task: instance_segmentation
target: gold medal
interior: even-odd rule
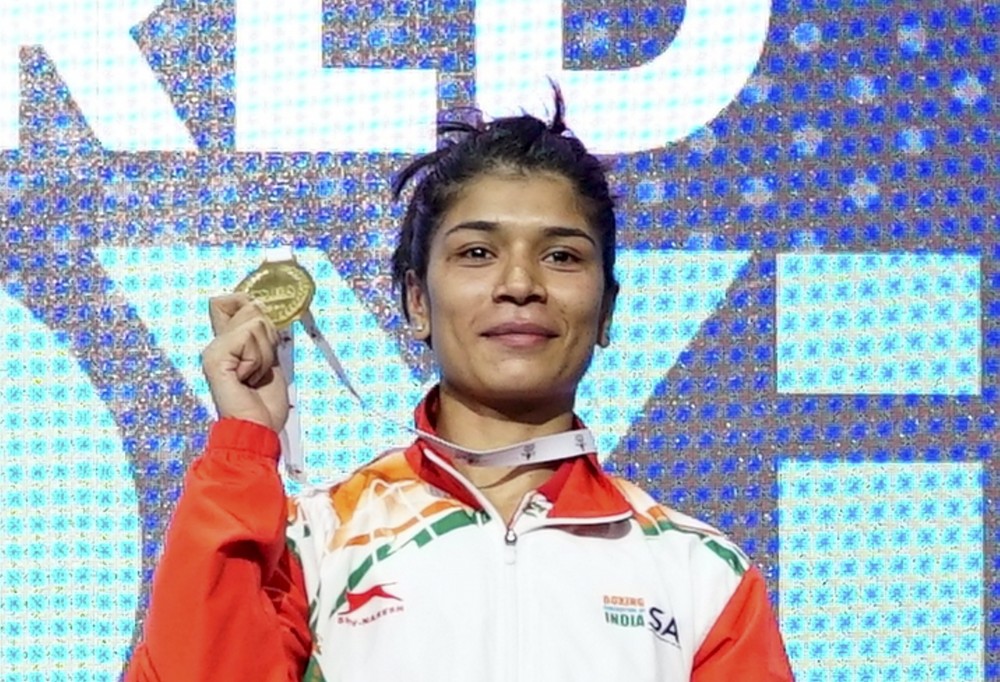
[[[266,314],[278,329],[288,327],[308,309],[316,289],[313,277],[293,258],[285,260],[267,260],[237,285],[236,291],[246,293],[264,304]]]

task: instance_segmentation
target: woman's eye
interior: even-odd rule
[[[561,264],[571,264],[580,262],[582,260],[572,252],[563,250],[550,252],[546,257],[556,263]]]
[[[461,251],[459,255],[466,258],[475,259],[484,259],[489,257],[490,253],[488,249],[484,247],[471,247]]]

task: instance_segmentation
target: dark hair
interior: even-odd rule
[[[450,203],[466,183],[484,174],[510,172],[520,173],[545,172],[563,176],[572,183],[582,200],[587,217],[598,234],[601,246],[606,292],[617,292],[618,284],[614,274],[616,234],[616,217],[604,167],[568,130],[564,121],[565,105],[559,89],[554,86],[555,112],[550,124],[530,115],[507,117],[484,123],[478,111],[475,124],[460,120],[441,120],[437,130],[443,141],[439,149],[418,158],[403,169],[393,182],[393,198],[398,201],[409,182],[419,176],[403,220],[398,243],[392,257],[392,282],[401,292],[403,314],[409,320],[405,284],[406,273],[411,269],[422,282],[426,280],[431,239]]]

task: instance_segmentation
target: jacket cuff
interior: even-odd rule
[[[276,462],[279,457],[281,448],[278,434],[272,429],[255,422],[234,418],[227,418],[218,419],[211,427],[208,439],[207,450],[222,450],[266,458]]]

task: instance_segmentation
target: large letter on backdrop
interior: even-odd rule
[[[671,46],[653,60],[634,68],[615,70],[563,70],[563,3],[559,0],[479,0],[476,4],[477,102],[482,109],[494,116],[517,112],[523,107],[541,113],[552,98],[546,77],[554,78],[563,89],[571,112],[569,119],[576,134],[598,153],[628,153],[658,148],[685,137],[714,118],[736,97],[754,70],[764,47],[770,16],[770,0],[688,0],[684,20]]]
[[[238,0],[237,7],[236,72],[236,143],[238,150],[321,152],[366,151],[422,152],[434,149],[437,94],[436,71],[427,69],[324,68],[322,62],[322,0]]]
[[[71,354],[69,344],[44,326],[19,301],[11,297],[0,280],[0,398],[4,406],[0,421],[0,493],[4,519],[0,539],[0,665],[4,679],[67,679],[79,673],[92,680],[115,680],[133,634],[140,580],[142,533],[132,471],[114,420],[91,381]]]
[[[40,45],[46,50],[91,128],[105,148],[126,151],[195,149],[192,138],[129,32],[130,28],[144,20],[161,3],[156,0],[3,0],[0,6],[0,149],[19,149],[20,62],[18,53],[23,46]]]

